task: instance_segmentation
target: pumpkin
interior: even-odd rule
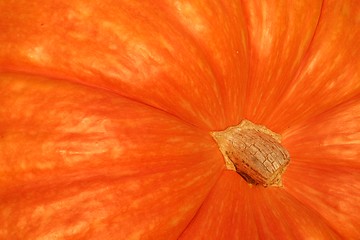
[[[253,1],[159,0],[144,1],[110,0],[39,1],[8,0],[0,2],[0,239],[359,239],[360,233],[360,6],[356,0]],[[262,126],[281,136],[281,145],[289,152],[290,160],[281,176],[282,185],[268,186],[247,182],[240,174],[227,168],[221,151],[212,134],[237,125],[245,119],[257,126]]]

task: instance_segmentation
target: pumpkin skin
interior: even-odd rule
[[[20,1],[0,2],[0,105],[0,239],[289,239],[356,239],[360,234],[360,152],[360,49],[359,4],[355,1],[281,1],[138,1],[89,1],[76,0],[66,3],[62,1]],[[251,187],[236,173],[225,169],[223,158],[209,132],[238,124],[244,118],[264,125],[283,136],[283,143],[290,153],[291,161],[283,178],[284,188]]]

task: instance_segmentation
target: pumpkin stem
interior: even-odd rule
[[[225,131],[213,132],[211,134],[217,143],[224,157],[227,169],[235,171],[241,175],[247,182],[254,185],[273,186],[282,187],[282,176],[290,160],[289,152],[281,145],[281,135],[275,133],[261,125],[257,125],[247,120],[243,120],[239,125],[227,128]]]

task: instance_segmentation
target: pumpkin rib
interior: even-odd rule
[[[305,128],[311,126],[312,124],[319,125],[319,118],[326,118],[323,116],[329,116],[327,117],[329,118],[324,121],[334,119],[334,115],[338,114],[339,116],[342,112],[346,113],[346,109],[350,109],[360,101],[360,90],[359,88],[359,93],[357,93],[350,97],[345,99],[341,102],[337,103],[336,105],[321,112],[302,122],[292,126],[282,133],[283,138],[287,145],[289,145],[288,141],[291,140],[291,141],[297,136],[301,138],[308,135],[307,131],[301,130],[304,132],[299,133],[295,132],[303,128]]]
[[[320,13],[318,18],[316,26],[313,32],[312,37],[308,45],[306,50],[303,55],[299,65],[296,67],[298,67],[294,74],[294,76],[292,80],[294,82],[296,78],[296,76],[300,73],[301,69],[302,66],[310,54],[310,50],[314,41],[316,35],[319,27],[319,24],[323,15],[324,1],[326,0],[322,0],[320,9]],[[288,87],[289,87],[292,85],[290,84]]]
[[[210,74],[209,67],[196,46],[178,30],[169,23],[161,9],[156,8],[153,1],[138,2],[130,1],[106,1],[84,2],[80,0],[65,3],[61,1],[44,2],[39,1],[14,1],[10,6],[8,1],[0,4],[0,8],[3,9],[1,27],[4,31],[0,38],[3,49],[0,53],[0,59],[1,65],[31,71],[51,73],[61,76],[67,74],[77,80],[89,82],[93,85],[99,85],[105,88],[110,88],[159,108],[163,108],[200,127],[208,129],[220,124],[214,116],[224,116],[219,100],[220,94],[215,86],[214,76]],[[15,22],[17,27],[11,27]],[[43,22],[47,23],[39,28]],[[163,91],[169,95],[164,96]]]
[[[284,131],[287,126],[297,124],[310,118],[338,104],[351,96],[358,94],[360,90],[360,63],[359,24],[356,20],[360,9],[357,1],[335,1],[332,0],[323,2],[322,9],[322,13],[312,43],[302,64],[300,69],[292,82],[293,83],[275,109],[270,113],[269,117],[275,126],[275,130],[280,129]]]
[[[82,0],[66,3],[55,1],[42,4],[35,2],[16,2],[9,11],[9,5],[4,3],[0,6],[4,13],[1,27],[5,32],[0,40],[4,49],[0,55],[0,62],[5,66],[10,65],[17,68],[62,75],[66,73],[75,79],[119,91],[127,96],[168,111],[204,129],[223,128],[224,112],[219,101],[221,94],[217,88],[215,80],[206,64],[207,60],[201,57],[201,51],[166,19],[165,13],[159,10],[152,1],[139,2],[119,1],[110,0],[105,3],[86,3],[86,8]],[[210,30],[213,23],[211,19],[204,18],[205,29]],[[203,38],[207,43],[209,38],[219,35],[215,30]],[[113,49],[112,42],[118,43],[118,50]],[[17,23],[18,28],[12,28],[8,23]],[[224,56],[223,51],[216,46],[217,52]],[[224,65],[224,72],[229,73],[228,65]],[[237,57],[238,61],[243,61],[243,57]],[[167,97],[159,93],[168,92]],[[113,7],[109,9],[105,8],[106,4]],[[228,101],[235,105],[238,101]],[[47,23],[38,28],[43,21]],[[228,119],[237,118],[235,114]],[[218,28],[223,29],[219,21]],[[55,17],[53,8],[57,9]],[[128,11],[120,11],[124,7]],[[156,24],[152,19],[158,19]],[[149,36],[149,30],[154,32]],[[198,104],[192,104],[193,99]],[[49,17],[53,21],[46,21]],[[61,54],[64,58],[57,58]],[[34,13],[29,15],[27,11]],[[133,18],[132,22],[127,18]],[[59,24],[64,28],[58,28]],[[89,13],[94,14],[91,18]]]
[[[166,231],[163,236],[172,237],[181,227],[186,225],[186,218],[191,219],[194,212],[202,201],[202,196],[210,185],[198,182],[191,188],[193,192],[198,188],[196,195],[189,195],[187,190],[181,189],[167,193],[165,189],[176,183],[161,184],[149,194],[140,189],[152,183],[147,183],[149,176],[144,176],[140,178],[129,178],[111,179],[107,182],[102,175],[97,181],[84,181],[82,191],[77,190],[79,182],[70,182],[62,187],[50,188],[52,184],[47,185],[46,189],[36,188],[36,193],[31,194],[24,192],[19,192],[19,199],[11,195],[6,197],[12,197],[7,203],[6,199],[1,203],[3,223],[7,230],[9,235],[21,238],[22,234],[30,234],[27,236],[34,236],[58,231],[57,227],[63,230],[64,236],[75,224],[66,225],[72,216],[77,223],[78,215],[82,216],[82,220],[88,219],[90,228],[94,230],[98,237],[109,231],[113,234],[111,239],[135,233],[139,230],[144,231],[143,235],[148,237],[152,235],[160,237],[160,233]],[[173,201],[180,201],[183,205],[162,203],[153,199],[152,194],[162,196],[164,202]],[[141,214],[146,212],[146,217],[134,224],[131,216],[136,213]],[[91,223],[102,225],[111,224],[107,230],[97,230]],[[175,180],[180,175],[167,172],[168,176]],[[150,176],[154,180],[166,180],[160,175]],[[26,226],[20,225],[24,220],[30,223]],[[180,221],[173,226],[172,220]],[[27,229],[36,223],[37,227]],[[148,204],[153,206],[151,208],[144,206]],[[99,205],[94,210],[92,205]],[[118,206],[110,203],[116,201]],[[42,227],[49,228],[43,232]],[[149,217],[156,217],[151,221]],[[125,228],[128,223],[132,225]],[[55,217],[57,220],[49,220]],[[165,229],[170,227],[174,230]],[[23,206],[20,210],[18,206]],[[10,212],[11,216],[6,215]],[[15,200],[17,204],[13,205]],[[78,232],[76,231],[70,237]]]
[[[202,55],[208,65],[213,67],[209,67],[212,76],[216,77],[218,75],[214,70],[213,63],[211,63],[208,59],[208,54],[205,53],[208,52],[204,49],[203,44],[201,44],[193,32],[192,32],[188,29],[182,24],[180,19],[176,19],[173,17],[174,13],[170,11],[174,10],[170,8],[172,7],[164,3],[162,3],[163,5],[156,7],[160,7],[166,15],[167,17],[167,21],[170,22],[173,27],[178,30],[184,35],[188,37],[187,38],[197,49],[201,49],[201,50],[198,54]],[[183,121],[195,127],[201,128],[199,127],[201,126],[197,126],[191,122],[186,119],[179,116],[177,116],[177,117]],[[217,80],[216,82],[215,80],[216,88],[220,90],[219,80]],[[222,106],[224,105],[223,101],[224,101],[222,95],[220,99],[217,99],[221,102],[220,105]],[[225,124],[220,122],[224,122],[224,119],[219,119],[220,125],[224,125]],[[166,112],[170,114],[175,116],[177,115],[174,114],[169,111],[163,110]],[[221,113],[220,116],[225,116],[225,113]],[[209,130],[206,128],[202,128],[202,130]],[[145,103],[147,102],[141,101],[147,105],[149,105]],[[136,99],[132,99],[137,101],[139,101]]]
[[[86,81],[75,80],[74,78],[70,78],[55,76],[51,74],[41,73],[35,73],[30,71],[24,70],[20,71],[13,69],[0,69],[0,78],[2,74],[3,75],[27,75],[31,76],[35,78],[41,78],[39,79],[47,78],[59,83],[64,82],[73,83],[95,90],[95,91],[106,92],[113,94],[121,98],[124,98],[134,102],[136,102],[145,106],[153,109],[156,111],[162,112],[179,120],[190,126],[206,133],[209,131],[205,128],[202,128],[189,121],[186,119],[181,118],[181,116],[175,114],[167,110],[150,104],[145,101],[140,100],[129,96],[123,95],[117,91],[112,90],[111,88],[107,88],[97,85],[93,85]]]
[[[168,4],[170,8],[170,13],[166,15],[151,3],[144,3],[143,8],[152,10],[140,12],[127,2],[123,8],[129,4],[128,12],[135,16],[140,15],[142,20],[159,18],[162,24],[155,27],[150,21],[143,27],[149,30],[154,29],[155,33],[149,34],[143,31],[141,35],[135,33],[140,29],[135,27],[134,41],[138,45],[146,47],[141,53],[136,47],[131,54],[136,60],[132,59],[124,49],[120,49],[116,52],[109,47],[107,42],[122,41],[116,37],[124,35],[121,31],[120,25],[128,25],[123,18],[128,13],[122,13],[116,18],[119,26],[109,25],[108,18],[114,15],[121,4],[117,3],[104,17],[102,4],[97,3],[97,11],[94,17],[102,17],[105,27],[100,20],[95,22],[87,16],[92,10],[92,4],[86,7],[80,1],[76,1],[72,4],[66,4],[57,2],[41,4],[41,8],[35,6],[40,3],[35,2],[22,4],[18,1],[11,11],[16,15],[22,16],[25,20],[8,14],[4,14],[3,28],[7,31],[3,40],[6,49],[0,58],[2,65],[12,69],[21,69],[27,72],[41,72],[47,76],[53,76],[53,74],[79,82],[84,82],[121,92],[121,95],[129,97],[175,114],[189,122],[205,129],[222,129],[229,125],[236,124],[240,121],[240,111],[238,105],[244,105],[244,94],[245,90],[242,83],[245,79],[248,71],[246,53],[246,44],[235,40],[242,37],[242,27],[237,28],[240,33],[233,33],[232,23],[239,26],[244,25],[241,15],[238,10],[230,12],[232,5],[222,11],[213,6],[209,7],[217,18],[202,17],[204,27],[204,31],[194,34],[198,39],[196,46],[192,40],[184,35],[178,25],[173,27],[172,20],[177,13],[174,1],[167,3],[160,1],[162,6]],[[123,69],[133,62],[148,62],[153,67],[143,66],[143,73],[129,80]],[[164,60],[171,62],[176,76],[162,67],[160,62],[156,60],[151,62],[148,58],[152,59],[161,53]],[[52,21],[43,24],[45,17],[52,12],[51,8],[57,4],[57,11],[62,17],[58,19],[52,16]],[[51,25],[63,25],[67,32],[51,31]],[[152,93],[153,89],[169,91],[169,98],[159,97],[158,91]],[[159,32],[158,28],[171,31],[168,35],[160,34],[155,41],[153,36]],[[182,112],[176,110],[181,108],[172,106],[171,102],[185,103]],[[10,27],[7,22],[16,22],[23,27],[19,30]],[[194,94],[198,97],[197,104],[190,104],[188,98],[194,98]],[[230,43],[227,52],[218,46],[225,44],[227,40]],[[196,9],[195,4],[188,2],[184,9]],[[67,61],[53,57],[63,53],[67,57]],[[212,80],[211,70],[216,70],[218,80]],[[31,11],[36,12],[33,17],[24,10],[25,6]],[[93,31],[89,30],[85,20],[93,24]],[[182,91],[184,82],[192,91]],[[207,49],[206,57],[202,56],[200,49]],[[89,41],[86,45],[78,39],[85,38]],[[177,53],[169,52],[169,48],[179,49]],[[146,71],[150,72],[146,80],[142,78]],[[172,41],[176,36],[181,37],[181,41]],[[229,82],[220,88],[216,86],[224,82]],[[205,65],[210,59],[212,63],[212,67]],[[153,71],[157,72],[157,77],[152,78]],[[72,52],[73,45],[77,47],[76,52]],[[220,99],[227,99],[225,103],[221,104]],[[139,37],[143,37],[143,41],[137,42]],[[6,9],[8,4],[3,4],[2,8]],[[219,35],[216,29],[225,33]],[[200,1],[201,6],[209,6]],[[58,49],[53,49],[54,45],[59,45]],[[68,15],[72,17],[71,21],[67,20]],[[233,16],[230,23],[226,20]],[[81,25],[85,29],[76,29]],[[207,40],[214,38],[214,43]],[[110,62],[109,56],[115,57]],[[210,44],[207,48],[200,46]],[[128,71],[139,71],[132,68]],[[43,31],[38,30],[40,24]],[[179,65],[183,66],[179,72]],[[193,80],[186,80],[187,76]],[[202,117],[202,124],[198,119]],[[171,11],[174,17],[170,18]],[[187,54],[195,51],[196,54]],[[143,86],[146,81],[149,85]],[[69,46],[69,41],[74,44]],[[100,51],[97,46],[102,46]],[[227,89],[231,89],[231,95]],[[193,26],[189,23],[187,27]],[[22,38],[18,36],[27,35]],[[142,84],[132,84],[138,82]]]
[[[286,186],[282,189],[269,189],[269,191],[259,191],[260,195],[257,197],[261,200],[255,206],[256,215],[260,225],[264,227],[260,236],[261,239],[264,239],[272,235],[275,240],[280,236],[285,239],[290,239],[294,238],[307,239],[311,238],[318,239],[338,239],[340,238],[337,232],[328,225],[327,221],[316,211],[299,201],[288,193]],[[287,229],[293,229],[289,234]],[[281,228],[277,225],[282,225],[282,228]]]
[[[359,176],[360,176],[359,153],[360,144],[359,140],[360,126],[358,123],[360,120],[360,94],[334,108],[330,109],[323,113],[313,117],[302,123],[294,126],[285,133],[284,143],[292,157],[292,162],[289,166],[285,174],[284,179],[285,186],[292,186],[287,189],[289,193],[305,204],[310,206],[320,213],[334,229],[344,237],[352,239],[359,235],[360,226],[357,222],[359,209],[358,203],[360,199],[359,191],[360,193]]]
[[[305,54],[314,35],[315,30],[318,24],[322,1],[306,1],[294,3],[289,1],[265,1],[261,2],[243,1],[249,37],[250,59],[250,68],[249,85],[246,93],[248,102],[245,111],[245,118],[251,120],[252,122],[264,125],[276,132],[280,132],[272,118],[271,118],[273,110],[277,108],[290,84],[290,81],[294,76]],[[286,110],[287,106],[281,110]]]
[[[346,174],[341,175],[344,180],[337,178],[337,180],[345,181],[347,182],[340,185],[338,181],[331,181],[335,184],[339,185],[339,187],[330,190],[342,192],[343,194],[334,195],[331,191],[327,190],[328,194],[321,197],[317,196],[325,190],[319,188],[315,190],[310,186],[316,181],[321,184],[321,179],[307,180],[305,187],[304,184],[304,179],[300,180],[300,174],[297,174],[297,179],[293,178],[288,178],[286,181],[289,186],[296,186],[296,189],[292,188],[292,189],[289,188],[287,192],[304,205],[318,213],[328,224],[331,228],[344,238],[349,239],[356,239],[360,235],[359,224],[356,222],[359,216],[355,213],[359,211],[353,207],[349,210],[345,210],[348,206],[347,198],[353,199],[353,206],[357,206],[357,204],[360,199],[359,195],[355,196],[353,192],[360,191],[359,187],[354,188],[349,191],[340,191],[347,187],[351,181],[360,181],[360,178],[345,178],[346,175],[350,176],[352,171],[360,172],[360,168],[351,168],[353,169]],[[302,173],[306,171],[310,174],[320,174],[325,177],[333,175],[334,173],[331,168],[326,171],[322,168],[318,171],[310,171],[307,165],[302,169],[298,170],[298,173]],[[293,174],[294,170],[292,168],[289,173]],[[341,171],[341,168],[337,167],[337,172]],[[334,198],[339,199],[339,203],[338,204]],[[324,198],[331,199],[326,202]]]
[[[313,237],[317,239],[338,239],[339,237],[336,231],[332,230],[317,212],[312,210],[290,195],[285,188],[270,188],[266,189],[257,187],[251,187],[242,180],[236,173],[229,171],[224,171],[220,180],[212,190],[197,214],[191,223],[181,236],[180,239],[240,239],[278,239],[307,239]],[[212,216],[216,216],[216,221],[208,221]],[[292,232],[287,230],[292,228]]]
[[[179,234],[178,239],[182,239],[183,236],[189,227],[192,225],[200,211],[203,206],[209,197],[212,191],[214,191],[214,189],[216,185],[219,182],[222,175],[224,171],[228,171],[225,169],[224,168],[221,174],[220,173],[216,181],[215,180],[213,185],[209,190],[207,194],[204,199],[199,206],[194,215],[188,223],[183,229],[181,233]]]
[[[169,1],[168,6],[164,8],[174,26],[180,28],[186,35],[190,36],[193,41],[204,56],[216,81],[217,87],[221,92],[221,108],[225,110],[222,116],[214,116],[219,123],[210,130],[219,129],[223,129],[227,126],[240,123],[242,116],[241,110],[245,102],[243,82],[246,82],[248,69],[247,64],[246,44],[239,46],[240,42],[231,40],[237,35],[246,35],[242,27],[236,28],[241,30],[241,34],[236,31],[228,22],[233,21],[241,21],[235,25],[240,26],[245,25],[242,12],[238,13],[241,9],[241,5],[234,1],[218,2],[194,1],[177,1],[175,5],[178,11],[174,11],[173,1]],[[227,42],[226,47],[222,49],[217,49],[220,41]],[[192,16],[200,11],[206,16]],[[221,31],[222,35],[215,31]],[[236,18],[231,16],[237,16],[240,20]],[[187,20],[191,18],[191,23]],[[214,41],[209,41],[212,37]],[[227,74],[231,76],[223,76]],[[245,39],[241,38],[242,42]],[[197,24],[201,26],[196,27]],[[231,57],[233,61],[230,61]],[[229,73],[236,72],[233,74]]]
[[[185,230],[181,234],[179,239],[195,239],[193,238],[202,239],[236,239],[241,228],[233,228],[230,222],[226,224],[226,228],[223,226],[216,226],[220,222],[224,225],[223,215],[225,218],[229,218],[227,211],[220,214],[210,214],[213,210],[222,209],[229,209],[233,207],[232,204],[236,201],[231,201],[227,204],[229,205],[219,204],[220,199],[213,204],[209,204],[209,201],[214,201],[214,193],[221,191],[223,192],[222,197],[223,197],[230,193],[239,193],[245,184],[238,174],[232,171],[224,170],[215,185],[211,190],[194,217]],[[254,224],[249,224],[249,228],[243,228],[246,229],[251,229],[247,232],[251,232],[253,238],[257,236],[257,227],[254,221],[254,218],[246,217],[246,223],[251,222]],[[247,198],[247,202],[242,203],[245,209],[251,199]],[[207,221],[212,216],[216,216],[216,221]],[[238,219],[239,215],[234,212],[235,219]],[[200,226],[205,224],[208,225],[216,225],[212,227],[206,226]],[[235,191],[229,191],[230,188],[235,188]],[[204,215],[210,215],[205,217]],[[238,226],[242,226],[240,223]],[[221,229],[227,229],[224,231]],[[222,236],[218,236],[219,233]],[[226,184],[222,183],[226,182]]]
[[[132,129],[137,129],[134,133],[156,134],[167,131],[175,135],[167,138],[173,139],[178,141],[180,136],[187,136],[190,144],[193,141],[197,142],[193,149],[203,149],[205,150],[212,149],[217,152],[217,147],[210,135],[203,131],[184,122],[173,116],[137,102],[132,102],[126,98],[112,99],[115,95],[102,91],[92,92],[93,88],[79,88],[76,92],[79,84],[68,84],[56,82],[28,76],[24,78],[27,80],[17,81],[21,75],[11,75],[2,75],[2,84],[4,88],[8,88],[8,91],[3,93],[4,98],[2,111],[0,112],[3,116],[7,114],[9,119],[4,118],[0,119],[2,123],[2,128],[4,131],[9,130],[25,131],[24,126],[35,124],[39,125],[39,131],[44,127],[45,133],[51,132],[54,134],[75,134],[83,128],[85,132],[109,134],[112,130],[119,135],[115,138],[126,140],[124,137]],[[132,123],[126,123],[125,120],[134,118],[139,120],[144,119],[147,129],[138,129],[136,122]],[[33,106],[21,111],[19,107],[22,102],[27,101],[27,99],[36,100]],[[121,110],[120,106],[128,111],[125,116],[116,117],[116,109]],[[54,91],[52,95],[45,98],[38,94],[45,93],[51,89]],[[51,109],[42,115],[38,114],[37,111],[43,111],[42,108]],[[72,138],[78,137],[69,135],[66,140],[71,145]],[[42,123],[44,117],[53,118],[52,121]],[[71,111],[75,111],[68,118],[61,119]],[[140,136],[133,135],[135,141],[140,141]],[[188,154],[193,152],[192,147],[187,147]],[[42,132],[33,132],[31,131],[26,134],[41,134]],[[92,94],[90,100],[86,99],[88,92]],[[180,131],[175,127],[171,127],[174,124],[179,124]],[[165,128],[161,129],[162,122],[166,123]],[[158,117],[157,123],[148,116],[154,118]],[[164,141],[163,144],[173,145],[170,142]],[[82,109],[81,104],[87,105],[87,108]],[[13,122],[17,122],[19,126],[16,128]],[[148,124],[153,121],[151,128]],[[155,143],[160,139],[154,138]],[[83,99],[76,99],[81,95]],[[47,105],[50,101],[54,105]],[[66,98],[73,100],[70,103]],[[59,89],[67,89],[62,92]],[[173,155],[176,156],[177,154],[169,152]],[[29,83],[33,85],[31,89]],[[193,135],[196,139],[191,139]],[[132,154],[136,156],[136,151]],[[22,94],[21,91],[27,91]],[[114,104],[113,108],[110,104]],[[119,121],[117,125],[115,121]],[[100,118],[101,122],[97,119]]]
[[[0,216],[6,231],[0,232],[0,238],[14,237],[23,238],[45,237],[54,238],[53,232],[63,237],[87,237],[80,234],[87,234],[117,239],[122,236],[158,236],[162,238],[173,237],[190,221],[205,197],[215,183],[223,168],[223,163],[211,136],[165,113],[104,91],[97,91],[79,84],[52,81],[25,75],[2,74],[0,84],[5,91],[0,92],[3,105],[0,111],[0,160],[5,161],[1,166]],[[31,100],[32,104],[23,110],[23,103]],[[136,214],[146,213],[139,222]],[[97,228],[100,226],[108,226],[108,228]],[[164,201],[157,201],[159,196]],[[178,189],[173,187],[179,183]]]
[[[174,18],[174,13],[170,11],[174,10],[169,6],[164,3],[162,3],[166,6],[160,6],[164,13],[165,12],[167,17],[167,21],[169,21],[173,27],[179,30],[184,35],[199,49],[201,49],[200,53],[207,61],[207,65],[212,66],[211,65],[210,61],[204,56],[207,56],[206,51],[203,46],[199,41],[197,36],[180,21],[182,20],[178,18]],[[215,76],[217,75],[214,71],[214,67],[209,67],[210,72],[211,70],[211,75]],[[220,88],[219,85],[219,81],[215,81],[218,89]],[[220,104],[223,105],[223,104],[224,103]]]

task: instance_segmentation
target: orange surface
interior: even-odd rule
[[[360,71],[360,6],[357,1],[260,1],[206,1],[202,0],[102,1],[10,1],[0,1],[0,239],[312,239],[356,239],[360,234]],[[292,158],[283,179],[284,188],[249,187],[237,173],[226,170],[222,156],[209,132],[235,125],[245,118],[283,135],[283,143]]]

